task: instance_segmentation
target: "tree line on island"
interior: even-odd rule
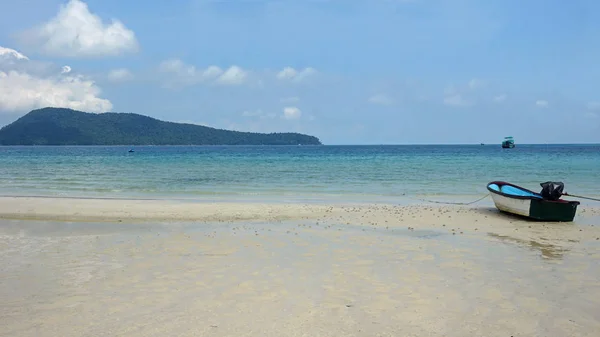
[[[14,122],[0,129],[0,145],[322,145],[318,137],[297,133],[260,133],[225,130],[198,125],[162,121],[151,117],[132,113],[89,113],[63,108],[54,108],[50,107],[31,111]]]

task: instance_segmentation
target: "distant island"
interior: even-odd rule
[[[226,130],[197,125],[162,121],[151,117],[132,113],[89,113],[63,108],[53,108],[49,107],[31,111],[14,122],[0,129],[0,145],[322,145],[318,137],[297,133],[257,133]]]

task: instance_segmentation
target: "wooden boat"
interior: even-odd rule
[[[500,211],[517,215],[540,221],[551,221],[570,222],[574,219],[579,202],[560,199],[556,200],[550,200],[546,199],[540,194],[510,183],[499,181],[493,181],[488,184],[487,188],[490,193],[495,205]]]

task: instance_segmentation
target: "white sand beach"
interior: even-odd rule
[[[535,223],[501,214],[489,207],[407,205],[327,205],[235,203],[202,203],[148,200],[71,199],[1,197],[0,202],[0,312],[0,336],[562,336],[597,336],[600,326],[600,270],[596,265],[600,255],[600,209],[581,207],[574,223]]]

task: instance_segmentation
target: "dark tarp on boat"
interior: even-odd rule
[[[561,182],[556,182],[546,181],[548,182],[540,183],[540,184],[542,188],[541,195],[543,199],[555,201],[560,199],[563,194],[564,186],[565,185]]]

